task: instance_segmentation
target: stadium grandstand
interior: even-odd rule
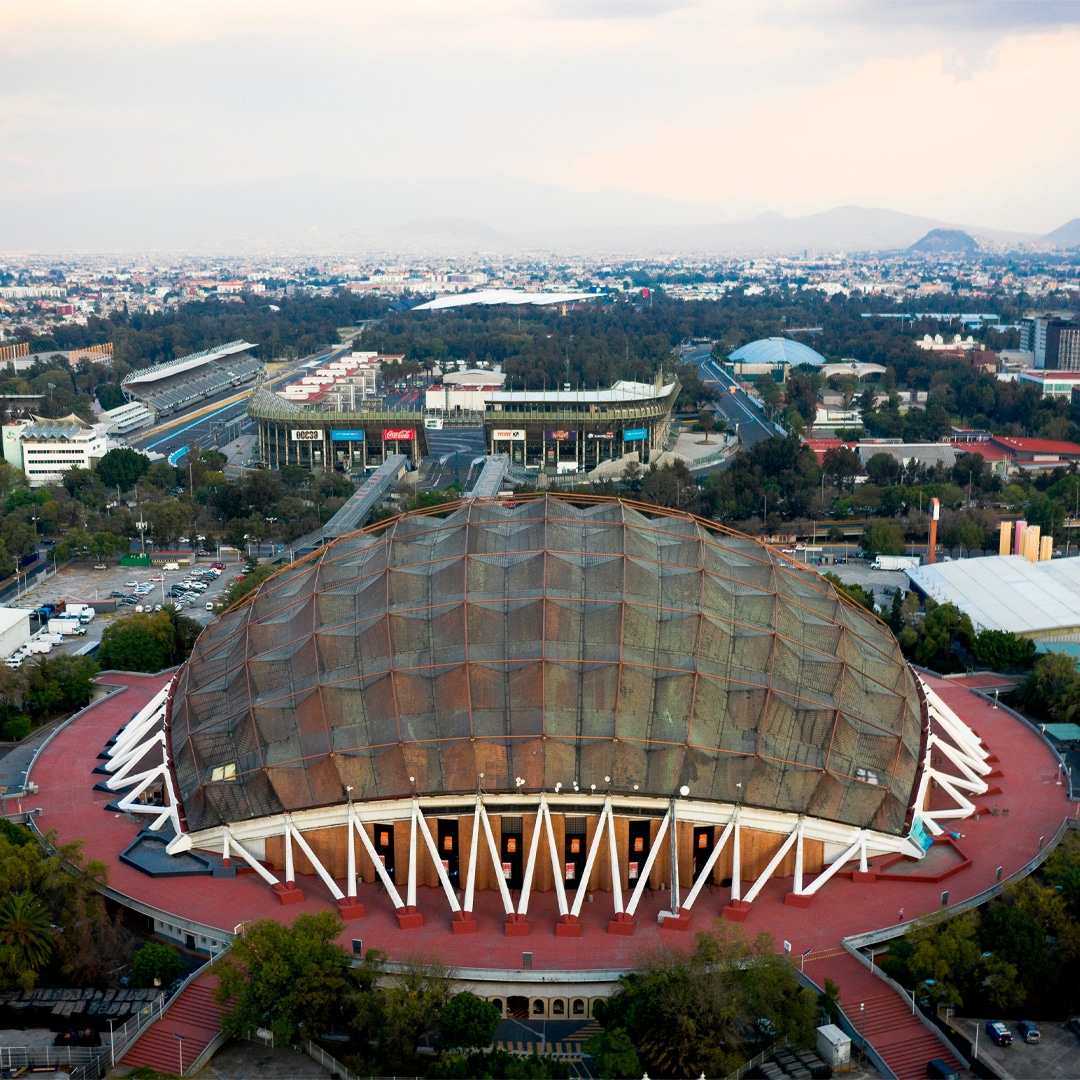
[[[242,384],[254,378],[264,365],[251,352],[256,346],[243,339],[134,372],[125,377],[121,384],[127,398],[141,401],[153,408],[160,417]]]

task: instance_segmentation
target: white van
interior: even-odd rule
[[[180,567],[178,562],[170,562],[165,564],[164,564],[162,569],[167,572],[172,571],[179,571]]]

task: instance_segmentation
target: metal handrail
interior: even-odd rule
[[[307,1040],[303,1045],[306,1054],[329,1071],[332,1075],[336,1075],[341,1080],[358,1080],[357,1076],[353,1074],[342,1064],[311,1040]]]

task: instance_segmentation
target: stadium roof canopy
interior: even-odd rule
[[[212,349],[202,351],[131,373],[123,381],[124,386],[158,381],[249,350],[257,346],[242,340],[238,340]]]
[[[202,634],[175,687],[170,724],[171,759],[187,822],[193,830],[346,803],[347,790],[357,802],[475,794],[479,781],[492,794],[595,787],[637,796],[667,799],[684,784],[700,799],[792,813],[902,836],[918,770],[923,716],[919,689],[889,630],[813,572],[799,568],[762,543],[690,515],[611,499],[541,496],[473,502],[403,515],[341,538],[264,582],[249,601],[221,615]]]
[[[656,383],[648,383],[620,380],[607,389],[593,388],[582,388],[571,390],[500,390],[491,392],[488,396],[489,402],[498,404],[511,403],[593,403],[620,404],[666,397],[675,389],[674,381],[657,387]]]
[[[735,350],[728,355],[729,360],[746,364],[780,366],[784,365],[797,366],[803,364],[818,366],[826,364],[826,358],[815,350],[797,341],[784,337],[771,337],[754,341]]]
[[[479,305],[489,306],[503,304],[516,305],[547,306],[605,297],[605,293],[585,292],[559,293],[539,293],[508,289],[496,289],[443,296],[413,307],[412,311],[432,310]]]
[[[906,571],[912,583],[924,593],[941,603],[951,602],[970,617],[976,630],[999,630],[1039,639],[1080,629],[1080,559],[1063,559],[1034,563],[1021,556],[1011,555],[951,561],[922,566]]]

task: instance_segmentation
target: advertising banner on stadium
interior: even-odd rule
[[[292,441],[300,441],[313,442],[322,440],[323,434],[321,430],[309,429],[294,429],[290,432]]]
[[[641,428],[625,429],[623,437],[624,442],[633,441],[638,441],[647,439],[648,434],[647,429]]]
[[[411,428],[402,428],[398,429],[384,429],[383,434],[384,441],[410,441],[415,439],[415,429]]]
[[[545,441],[576,441],[577,436],[577,432],[573,430],[545,430]]]
[[[330,438],[334,441],[364,441],[365,435],[364,430],[333,430]]]
[[[586,440],[615,440],[615,431],[609,431],[607,432],[591,432],[586,434]]]
[[[525,441],[526,434],[524,429],[494,429],[492,435],[494,441]]]

